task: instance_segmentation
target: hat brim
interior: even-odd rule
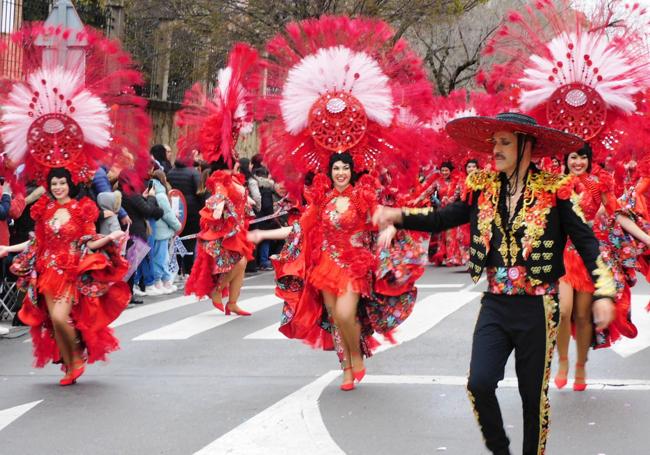
[[[532,151],[532,156],[547,156],[570,153],[580,149],[585,142],[580,137],[551,128],[537,125],[527,125],[516,122],[505,121],[489,117],[474,116],[457,118],[447,123],[446,130],[450,137],[460,144],[477,152],[492,153],[494,147],[492,140],[494,133],[501,131],[510,131],[514,133],[523,133],[535,137],[536,141]]]

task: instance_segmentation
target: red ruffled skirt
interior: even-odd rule
[[[638,330],[631,320],[631,290],[624,277],[620,268],[611,267],[617,287],[617,292],[615,298],[615,318],[607,329],[599,334],[595,334],[593,349],[599,349],[608,347],[623,336],[629,338],[633,338],[637,336]],[[566,273],[561,279],[570,285],[574,290],[582,292],[594,293],[595,289],[590,276],[581,258],[574,247],[567,245],[564,254],[564,261]],[[575,331],[575,327],[572,327],[572,331]],[[606,254],[606,258],[610,255]]]
[[[560,279],[570,285],[575,291],[593,293],[595,290],[594,285],[589,273],[586,268],[582,259],[576,250],[574,246],[567,245],[564,252],[564,257],[565,275]]]
[[[210,295],[219,284],[221,277],[233,269],[242,258],[253,260],[254,245],[246,239],[246,232],[240,231],[231,237],[206,240],[199,236],[199,240],[196,259],[185,286],[185,295],[195,294],[199,299]]]
[[[41,368],[49,362],[60,363],[62,358],[54,337],[54,333],[44,297],[45,293],[56,298],[72,299],[73,303],[70,316],[73,326],[80,336],[85,358],[88,363],[107,360],[107,354],[119,349],[119,342],[109,326],[127,306],[131,297],[130,289],[127,283],[120,281],[128,269],[128,263],[113,250],[110,255],[95,253],[88,255],[82,260],[74,274],[69,272],[63,275],[56,273],[54,269],[47,269],[34,280],[30,275],[23,278],[18,284],[26,284],[28,288],[19,316],[22,321],[31,327],[30,332],[34,348],[35,366]],[[69,276],[75,276],[77,280],[71,280]]]
[[[349,290],[360,295],[367,296],[371,293],[371,285],[370,268],[366,267],[357,267],[354,271],[350,268],[344,268],[340,266],[326,253],[322,253],[317,264],[310,273],[309,280],[310,284],[320,290],[339,296],[343,295]]]

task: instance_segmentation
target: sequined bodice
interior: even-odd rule
[[[370,247],[371,238],[368,230],[369,214],[363,211],[357,206],[351,186],[341,193],[335,190],[327,195],[326,202],[321,213],[321,218],[323,229],[323,238],[322,249],[330,254],[334,259],[341,257],[346,250],[355,249],[366,249]],[[341,206],[346,204],[342,200],[337,211],[337,202],[338,198],[347,198],[347,208],[340,213]]]
[[[51,268],[62,274],[66,270],[75,268],[79,261],[81,252],[80,247],[83,237],[96,234],[94,224],[97,214],[97,209],[93,202],[85,198],[80,201],[72,200],[64,204],[60,204],[54,200],[39,202],[32,214],[35,220],[35,228],[37,251],[36,267],[40,274],[46,269]]]

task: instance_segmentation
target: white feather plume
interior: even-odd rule
[[[233,116],[233,120],[242,122],[240,133],[243,134],[249,134],[252,130],[253,123],[244,121],[248,113],[246,106],[246,102],[247,92],[241,84],[237,84],[235,88],[237,90],[236,97],[236,107]],[[230,67],[219,69],[217,77],[217,91],[216,96],[219,96],[222,102],[221,105],[226,104],[231,90],[232,68]]]
[[[55,113],[67,115],[79,124],[86,142],[101,148],[108,146],[111,138],[111,124],[107,107],[101,99],[84,88],[83,72],[67,70],[57,66],[49,68],[41,68],[30,75],[25,82],[16,83],[10,93],[0,116],[0,132],[5,148],[5,152],[11,161],[16,162],[22,161],[27,151],[27,134],[32,123],[43,115]],[[35,97],[33,92],[38,92],[39,96]],[[70,100],[70,107],[65,103]],[[33,112],[33,116],[29,116],[29,112]],[[56,88],[57,94],[52,90]],[[59,96],[64,96],[62,101]],[[34,104],[33,109],[29,104]]]
[[[585,31],[577,34],[575,32],[558,36],[548,43],[548,48],[553,60],[537,55],[532,55],[528,66],[524,71],[526,77],[520,78],[523,88],[520,101],[521,110],[527,111],[545,102],[558,87],[571,83],[580,83],[593,88],[603,99],[608,107],[620,109],[628,113],[633,112],[636,108],[633,98],[634,94],[642,90],[635,76],[635,70],[622,50],[613,46],[604,34]],[[592,65],[587,65],[584,56],[589,55]],[[567,57],[568,51],[572,53],[573,59]],[[569,49],[569,44],[573,45],[573,50]],[[556,67],[556,73],[552,72]]]
[[[364,52],[356,52],[343,46],[319,49],[316,53],[304,58],[290,70],[282,92],[281,109],[286,130],[294,136],[307,127],[309,110],[322,94],[334,91],[345,91],[357,98],[362,105],[369,120],[374,121],[387,128],[392,122],[394,105],[388,77],[384,74],[377,61]]]
[[[476,111],[473,107],[468,107],[468,108],[451,111],[446,110],[437,112],[432,118],[430,122],[427,126],[437,132],[443,131],[447,123],[455,119],[465,117],[472,117],[478,115]]]

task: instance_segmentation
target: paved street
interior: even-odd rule
[[[286,340],[276,331],[281,307],[273,293],[271,272],[247,277],[240,305],[255,313],[251,318],[227,317],[213,309],[209,303],[177,295],[148,299],[145,304],[126,310],[114,325],[123,348],[111,356],[110,364],[92,364],[76,386],[63,388],[57,384],[62,373],[53,365],[41,370],[31,368],[31,345],[24,337],[0,340],[0,454],[224,454],[353,455],[428,454],[437,453],[478,455],[486,453],[463,387],[469,362],[471,336],[484,283],[472,287],[469,277],[458,269],[429,269],[420,283],[419,304],[398,334],[399,346],[385,346],[367,362],[368,376],[354,392],[340,392],[336,354],[312,350],[298,341]],[[648,435],[650,397],[650,318],[642,309],[650,298],[650,287],[642,283],[634,289],[634,302],[640,333],[638,340],[591,354],[587,372],[592,384],[583,394],[571,391],[571,381],[565,390],[551,390],[552,418],[548,455],[647,455],[650,451]],[[514,453],[521,453],[521,409],[511,362],[499,394]]]

